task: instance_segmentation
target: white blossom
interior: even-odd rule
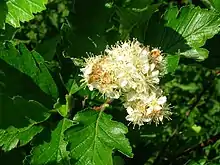
[[[112,46],[107,46],[105,50],[103,55],[101,55],[90,57],[85,60],[85,67],[81,69],[82,73],[83,81],[87,83],[89,90],[97,89],[101,93],[107,97],[112,99],[116,99],[121,98],[124,102],[124,106],[126,109],[128,114],[125,119],[136,125],[142,126],[145,123],[149,123],[154,122],[157,124],[162,121],[164,117],[169,119],[170,112],[167,111],[166,104],[167,100],[165,96],[162,95],[162,91],[159,89],[160,75],[165,69],[163,63],[163,56],[161,52],[157,47],[152,50],[148,47],[144,46],[135,39],[131,41],[119,42]]]

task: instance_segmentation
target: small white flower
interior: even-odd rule
[[[161,97],[157,100],[157,102],[160,106],[161,105],[165,104],[167,100],[166,96],[163,96]]]
[[[159,76],[159,70],[155,70],[157,71],[152,71],[151,75],[152,77],[156,77]]]
[[[141,55],[147,56],[147,54],[148,56],[150,52],[148,51],[150,50],[144,49],[141,51]]]
[[[121,98],[124,102],[124,106],[127,110],[128,114],[126,117],[126,119],[135,125],[139,125],[140,126],[147,122],[148,123],[154,122],[158,124],[160,120],[162,123],[163,117],[168,118],[169,114],[165,109],[166,99],[166,97],[161,95],[162,92],[158,89],[158,85],[160,80],[160,76],[164,69],[163,64],[163,57],[160,50],[156,48],[150,51],[149,47],[144,46],[135,39],[131,41],[117,42],[115,46],[108,46],[106,47],[104,55],[100,55],[91,57],[85,60],[85,67],[81,69],[83,74],[84,82],[86,82],[90,90],[96,89],[105,96],[109,98],[116,99]]]
[[[162,56],[158,56],[157,59],[158,62],[162,62],[163,58]]]
[[[124,87],[128,84],[128,81],[125,79],[124,79],[119,82],[121,87],[123,88]]]
[[[143,67],[143,71],[142,69],[143,74],[145,74],[149,72],[150,68],[151,67],[147,64],[146,63]]]
[[[128,115],[126,116],[126,120],[127,120],[133,123],[134,127],[136,126],[134,125],[139,125],[139,127],[143,125],[144,125],[144,120],[143,115],[140,111],[134,110],[130,107],[127,108]]]

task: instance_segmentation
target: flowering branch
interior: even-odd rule
[[[211,74],[209,79],[212,81],[208,81],[208,82],[205,86],[205,87],[201,93],[197,96],[197,98],[194,103],[190,106],[189,111],[187,111],[186,116],[186,118],[182,119],[175,129],[170,137],[159,153],[156,158],[153,165],[157,165],[164,153],[168,146],[178,134],[178,133],[182,127],[184,122],[190,115],[193,109],[197,106],[200,101],[202,97],[205,93],[207,91],[211,88],[216,77],[216,75],[215,74]]]
[[[165,68],[163,56],[160,50],[156,48],[151,50],[147,47],[144,46],[135,39],[133,41],[119,42],[114,46],[106,48],[104,55],[93,56],[85,59],[85,67],[81,69],[82,73],[83,81],[86,83],[90,90],[97,89],[106,97],[110,99],[120,99],[125,103],[123,104],[127,111],[128,115],[127,114],[126,119],[135,126],[136,125],[141,126],[145,123],[150,123],[154,122],[158,124],[163,121],[164,118],[170,119],[169,115],[173,114],[168,110],[168,106],[165,104],[167,100],[166,96],[163,96],[163,91],[160,89],[159,84],[160,78],[165,71]],[[103,106],[94,108],[99,111]]]

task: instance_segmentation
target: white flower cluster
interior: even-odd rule
[[[162,91],[159,87],[160,76],[164,71],[164,62],[163,57],[160,50],[156,49],[150,50],[150,47],[145,47],[135,39],[131,41],[119,42],[114,46],[106,48],[104,55],[95,56],[86,59],[85,67],[80,70],[83,72],[83,77],[88,86],[90,90],[97,89],[104,95],[109,98],[114,99],[122,98],[124,102],[124,106],[126,109],[128,114],[126,117],[126,119],[135,125],[144,125],[144,123],[149,123],[153,122],[157,123],[162,122],[164,117],[168,119],[171,114],[166,105],[166,96],[163,96]]]

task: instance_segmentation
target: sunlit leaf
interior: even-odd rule
[[[25,128],[19,129],[12,127],[11,127],[6,130],[0,130],[4,132],[0,133],[0,145],[4,151],[9,151],[14,148],[18,147],[16,146],[21,146],[25,145],[32,140],[34,136],[41,132],[43,129],[43,127],[32,125],[34,126],[27,127]]]
[[[58,94],[58,90],[56,85],[45,64],[44,61],[43,57],[39,54],[35,52],[30,52],[24,45],[20,45],[18,46],[18,50],[13,46],[9,42],[9,44],[2,46],[0,44],[0,60],[1,66],[4,72],[5,72],[6,78],[11,79],[7,83],[11,84],[9,83],[19,82],[19,81],[19,77],[23,74],[20,74],[22,73],[26,75],[28,80],[30,77],[35,84],[35,86],[36,86],[41,89],[44,93],[51,97],[56,98],[57,98]],[[16,77],[10,77],[10,73],[9,66],[5,65],[4,62],[6,63],[16,70],[21,73],[17,75]],[[30,82],[27,86],[23,87],[26,89],[30,86],[32,82]],[[13,89],[14,86],[9,87]],[[28,83],[26,82],[20,82],[21,83]],[[16,84],[19,85],[21,88],[21,84]],[[25,92],[29,92],[31,91],[27,91]],[[25,90],[21,91],[24,92]]]
[[[15,97],[12,99],[4,95],[0,95],[0,115],[1,113],[0,120],[0,147],[1,145],[3,150],[8,151],[14,148],[19,145],[20,146],[22,146],[30,142],[35,135],[42,131],[43,128],[35,125],[44,121],[49,118],[50,114],[48,113],[48,109],[39,103],[35,101],[27,101],[21,97]]]
[[[123,134],[127,134],[127,129],[122,123],[116,122],[111,120],[111,116],[106,114],[103,112],[97,112],[93,110],[86,110],[76,114],[73,120],[80,123],[66,131],[66,135],[68,140],[70,144],[70,150],[72,159],[77,161],[75,165],[82,165],[86,164],[97,165],[113,165],[112,154],[113,150],[116,149],[124,154],[129,157],[132,157],[132,151],[128,141]]]
[[[7,6],[7,10],[8,10],[6,18],[6,23],[7,23],[15,27],[19,27],[20,25],[20,21],[23,22],[28,21],[34,18],[34,13],[40,12],[45,9],[46,9],[45,4],[45,0],[9,0],[6,2]]]
[[[174,72],[178,66],[180,56],[178,55],[167,55],[165,59],[166,68],[167,72]]]
[[[152,44],[152,46],[156,46],[161,48],[164,52],[172,54],[179,53],[187,57],[195,59],[200,61],[205,59],[208,55],[208,50],[199,48],[205,44],[206,40],[211,38],[220,31],[220,18],[218,13],[214,11],[209,10],[198,7],[188,6],[190,7],[182,7],[180,10],[176,7],[172,7],[167,10],[164,15],[163,20],[156,16],[152,17],[147,30],[146,39],[146,43]]]
[[[31,153],[32,153],[32,155],[31,164],[35,165],[39,165],[51,163],[59,163],[63,165],[69,165],[69,153],[66,149],[67,143],[64,139],[64,131],[66,130],[73,125],[72,121],[71,121],[67,119],[64,119],[60,121],[56,128],[52,132],[50,141],[41,145],[34,147],[34,148]]]

